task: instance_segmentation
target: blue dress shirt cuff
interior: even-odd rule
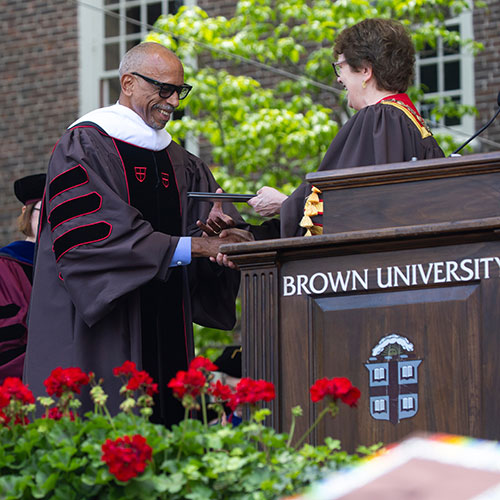
[[[180,237],[178,243],[171,260],[169,267],[183,266],[187,265],[191,263],[191,237]]]

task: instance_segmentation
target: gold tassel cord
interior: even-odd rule
[[[311,192],[306,199],[304,207],[304,214],[299,224],[303,228],[307,229],[305,236],[310,236],[320,234],[322,234],[322,227],[315,225],[311,217],[313,217],[323,213],[323,203],[319,196],[321,194],[321,190],[312,185]]]

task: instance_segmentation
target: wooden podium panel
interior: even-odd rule
[[[439,223],[469,219],[478,219],[500,215],[500,156],[497,152],[462,157],[439,159],[317,172],[308,175],[306,179],[323,191],[324,207],[324,232],[329,234],[351,231],[369,230],[423,224]]]
[[[346,440],[344,429],[351,428],[350,442],[368,443],[394,441],[395,432],[407,434],[415,428],[461,434],[479,436],[480,430],[477,390],[480,385],[480,353],[478,313],[480,302],[480,285],[465,285],[440,289],[426,289],[376,293],[363,295],[312,299],[312,329],[313,345],[311,356],[313,379],[350,374],[353,382],[364,394],[358,411],[343,410],[335,420],[324,419],[318,437],[322,441],[325,435],[337,435]],[[419,365],[417,369],[417,383],[407,383],[404,389],[417,395],[414,405],[416,414],[398,415],[401,405],[396,397],[390,399],[387,410],[377,422],[371,422],[369,390],[370,373],[363,369],[374,346],[389,334],[397,334],[409,340],[414,345]],[[436,412],[431,401],[441,401],[444,411]],[[448,324],[447,318],[453,318],[453,324]]]
[[[311,442],[322,442],[326,435],[341,439],[344,448],[352,452],[359,444],[391,443],[417,431],[451,433],[489,439],[500,439],[500,395],[500,371],[497,365],[500,353],[500,171],[492,173],[500,163],[500,156],[489,156],[482,174],[477,171],[471,184],[464,174],[478,158],[449,164],[447,159],[440,160],[447,174],[424,180],[431,188],[422,190],[417,201],[422,210],[412,201],[398,219],[394,217],[403,198],[400,190],[405,183],[410,191],[422,182],[414,176],[419,166],[410,165],[411,172],[398,171],[399,182],[390,182],[380,191],[380,183],[375,183],[365,205],[344,215],[343,227],[351,229],[341,232],[337,223],[327,227],[332,233],[306,238],[294,238],[228,245],[222,248],[240,268],[242,273],[242,308],[243,368],[246,375],[271,381],[276,385],[277,399],[270,404],[273,414],[270,423],[282,431],[289,431],[292,407],[299,404],[305,411],[295,430],[297,438],[313,423],[324,403],[311,403],[308,389],[318,378],[347,377],[362,391],[358,408],[351,409],[342,404],[336,419],[326,417],[311,437]],[[347,181],[342,189],[323,190],[325,203],[344,189],[343,200],[359,188],[358,181]],[[452,200],[458,178],[463,186],[475,187],[465,200]],[[372,177],[382,179],[388,170],[388,166],[370,167]],[[489,210],[480,211],[482,193],[473,194],[479,185],[487,195]],[[356,232],[357,219],[367,217],[373,226]],[[434,199],[440,191],[447,200],[439,212]],[[391,186],[400,194],[391,197]]]

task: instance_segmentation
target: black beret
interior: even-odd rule
[[[225,373],[230,376],[238,378],[241,378],[242,370],[242,362],[241,357],[242,347],[237,345],[235,345],[226,347],[222,353],[213,363],[218,367],[218,371]]]
[[[35,203],[43,198],[43,194],[46,180],[46,174],[42,173],[40,174],[34,174],[17,179],[14,183],[14,192],[16,197],[25,205],[31,203]]]

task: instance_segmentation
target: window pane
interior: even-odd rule
[[[106,78],[101,80],[101,101],[100,103],[101,107],[116,103],[119,97],[120,91],[120,83],[118,78],[112,77],[110,78]]]
[[[153,26],[156,21],[161,14],[162,13],[161,8],[161,4],[159,1],[158,3],[150,4],[147,7],[147,21],[148,25]]]
[[[428,44],[427,43],[423,50],[419,52],[419,55],[421,59],[423,59],[431,57],[436,57],[437,53],[435,48],[432,47]]]
[[[119,45],[117,42],[112,44],[107,44],[105,47],[105,70],[109,70],[118,68],[120,59]]]
[[[176,13],[183,4],[183,0],[101,0],[106,12],[103,12],[104,18],[104,34],[105,38],[103,46],[104,54],[104,70],[114,72],[118,69],[121,55],[120,47],[126,51],[142,41],[142,36],[147,28],[142,26],[141,23],[152,25],[162,13]],[[107,76],[101,79],[101,90],[100,101],[101,105],[113,104],[119,98],[120,84],[118,76],[114,77]],[[111,15],[111,13],[124,15],[137,23],[125,21],[125,34],[123,30],[123,21],[116,16]],[[120,43],[106,43],[106,39],[115,37],[120,39]],[[178,118],[182,116],[183,112],[178,110],[172,118]]]
[[[436,92],[438,91],[437,66],[434,64],[429,65],[424,65],[420,67],[420,81],[423,87],[425,93]]]
[[[454,61],[450,62],[446,62],[444,65],[444,78],[445,76],[444,90],[456,90],[461,88],[460,75],[460,61]]]
[[[434,103],[432,102],[423,102],[420,106],[420,113],[424,120],[429,121],[431,117],[431,112],[434,107]]]
[[[140,21],[140,8],[138,5],[137,7],[133,7],[126,9],[126,17],[139,21]],[[140,33],[141,28],[139,23],[132,23],[127,20],[126,27],[126,34]]]
[[[127,51],[136,45],[137,45],[141,42],[141,38],[136,38],[138,39],[128,40],[127,39],[126,46],[126,51]]]
[[[459,48],[457,44],[454,44],[444,43],[443,46],[444,55],[456,54],[459,53]],[[456,32],[459,36],[460,32],[458,24],[453,26],[449,26],[447,27],[448,31],[452,32]]]
[[[453,126],[460,125],[462,120],[458,117],[445,117],[445,118],[444,122],[446,126]],[[451,100],[455,103],[460,104],[461,100],[459,96],[455,96],[457,97],[452,97]]]
[[[117,102],[119,97],[121,86],[120,88],[120,83],[118,78],[112,78],[109,82],[109,101],[108,105],[113,104]]]
[[[183,0],[170,0],[168,3],[168,13],[171,14],[175,14],[183,4]]]
[[[107,38],[117,36],[119,35],[119,18],[112,15],[105,15],[105,37]],[[109,9],[114,14],[118,14],[118,11],[113,9],[113,10]]]

